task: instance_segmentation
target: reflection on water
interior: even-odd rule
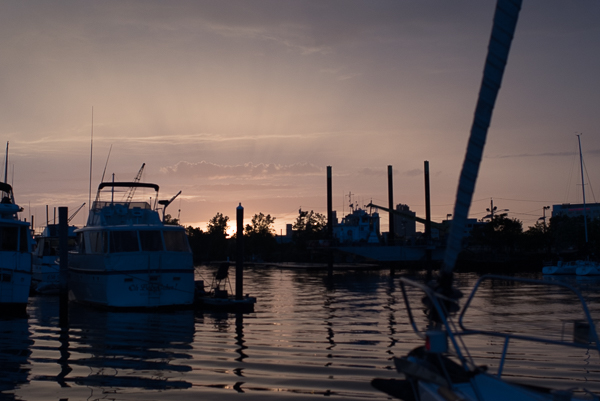
[[[3,395],[2,399],[15,399],[10,392],[28,381],[29,369],[30,369],[29,360],[31,343],[29,328],[27,318],[22,317],[18,318],[0,318],[0,391]],[[6,392],[6,398],[3,397]]]
[[[370,382],[373,377],[397,377],[391,358],[403,355],[420,344],[407,320],[397,277],[390,277],[387,271],[337,273],[328,281],[327,273],[258,268],[248,270],[245,276],[245,292],[258,297],[255,313],[243,315],[194,311],[159,313],[126,313],[102,311],[71,303],[69,329],[58,328],[58,300],[54,297],[33,297],[28,308],[29,318],[1,320],[0,389],[2,399],[132,399],[172,400],[223,399],[234,394],[256,399],[310,399],[324,395],[346,400],[387,399],[386,395],[371,388]],[[509,377],[523,376],[532,384],[562,383],[572,386],[584,385],[595,391],[600,391],[599,356],[575,349],[578,354],[550,355],[547,349],[523,346],[517,343],[505,369]],[[483,287],[481,302],[469,318],[469,324],[508,324],[502,311],[514,313],[532,308],[544,309],[545,303],[558,300],[561,307],[553,312],[556,316],[570,317],[570,306],[558,295],[500,283]],[[492,367],[497,364],[499,344],[489,341],[474,342],[472,352]],[[582,286],[594,316],[600,317],[600,283],[589,282],[579,283],[574,279],[575,284]],[[476,279],[473,274],[458,275],[459,284],[466,294]],[[491,307],[499,308],[501,312],[489,318],[482,313]],[[508,320],[516,330],[528,322]],[[532,370],[532,365],[543,363],[543,370]],[[424,323],[424,315],[418,315],[416,319]],[[212,273],[202,268],[206,277]],[[544,320],[540,314],[538,325]]]

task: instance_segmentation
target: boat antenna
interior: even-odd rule
[[[440,286],[444,289],[451,290],[452,280],[452,273],[459,253],[462,247],[462,240],[473,195],[476,181],[482,157],[487,134],[491,119],[494,106],[500,87],[511,44],[514,34],[522,0],[499,0],[496,6],[493,25],[481,84],[466,153],[459,180],[453,216],[453,221],[450,228],[443,265],[440,271]]]
[[[8,164],[8,157],[9,143],[7,140],[6,150],[5,161],[4,182],[7,183]]]
[[[583,162],[580,136],[583,134],[577,134],[578,139],[579,151],[580,162],[581,176],[582,189],[583,203],[583,214],[584,220],[585,238],[585,242],[587,245],[588,241],[588,231],[587,224],[586,207],[585,188],[584,181]]]
[[[89,184],[89,188],[88,211],[91,210],[91,201],[92,181],[93,153],[93,107],[92,105],[92,109],[91,130],[91,135],[90,156],[90,165],[89,169],[90,171]]]

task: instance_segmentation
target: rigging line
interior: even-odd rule
[[[582,161],[585,173],[591,193],[595,203],[596,203],[596,200],[595,195],[593,191],[593,188],[591,184],[591,179],[590,181],[589,175],[586,164],[585,163],[585,159],[582,159]]]
[[[521,216],[539,216],[539,214],[535,214],[531,212],[511,212],[511,214]]]
[[[473,200],[472,203],[480,202],[484,201],[489,202],[490,197],[485,197],[487,198],[476,199],[478,200]],[[454,203],[449,203],[451,204],[433,204],[431,205],[437,207],[448,206],[454,206]],[[421,207],[425,205],[424,203],[418,203],[416,204],[412,204],[408,206],[415,207]],[[496,198],[499,199],[501,198]]]
[[[105,163],[105,165],[102,176],[101,181],[101,183],[104,182],[105,173],[106,171],[112,149],[112,145],[111,143],[107,157],[107,159]]]
[[[559,203],[552,200],[530,200],[520,199],[502,198],[496,198],[496,197],[493,199],[512,201],[525,202],[544,203]]]

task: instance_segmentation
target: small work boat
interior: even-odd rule
[[[195,283],[195,302],[196,306],[202,309],[229,312],[253,312],[256,301],[256,297],[252,297],[247,294],[240,297],[234,296],[229,277],[229,263],[221,263],[215,274],[207,292],[204,285],[204,280],[197,280]]]

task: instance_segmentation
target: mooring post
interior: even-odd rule
[[[327,240],[329,241],[328,258],[328,275],[331,276],[333,275],[333,252],[332,248],[333,244],[333,220],[332,197],[332,167],[327,165]]]
[[[431,223],[431,210],[430,203],[431,205],[430,192],[430,185],[429,162],[424,160],[425,184],[425,193],[426,215],[425,231],[426,245],[426,249],[425,254],[426,258],[427,278],[429,281],[431,274],[432,248]]]
[[[244,209],[240,203],[236,210],[237,233],[236,234],[236,300],[243,300],[243,259],[244,255],[243,246],[243,225]]]
[[[388,214],[389,216],[389,224],[388,241],[388,245],[394,245],[395,237],[395,231],[394,214],[392,211],[394,210],[393,189],[393,170],[391,165],[388,165],[388,207],[390,211]]]
[[[426,215],[425,234],[427,241],[431,240],[431,225],[430,190],[430,182],[429,165],[429,161],[424,161],[425,183],[425,191],[426,211]]]
[[[59,323],[60,327],[68,327],[68,207],[59,207],[59,257],[60,261],[59,268],[60,283],[59,294]]]

